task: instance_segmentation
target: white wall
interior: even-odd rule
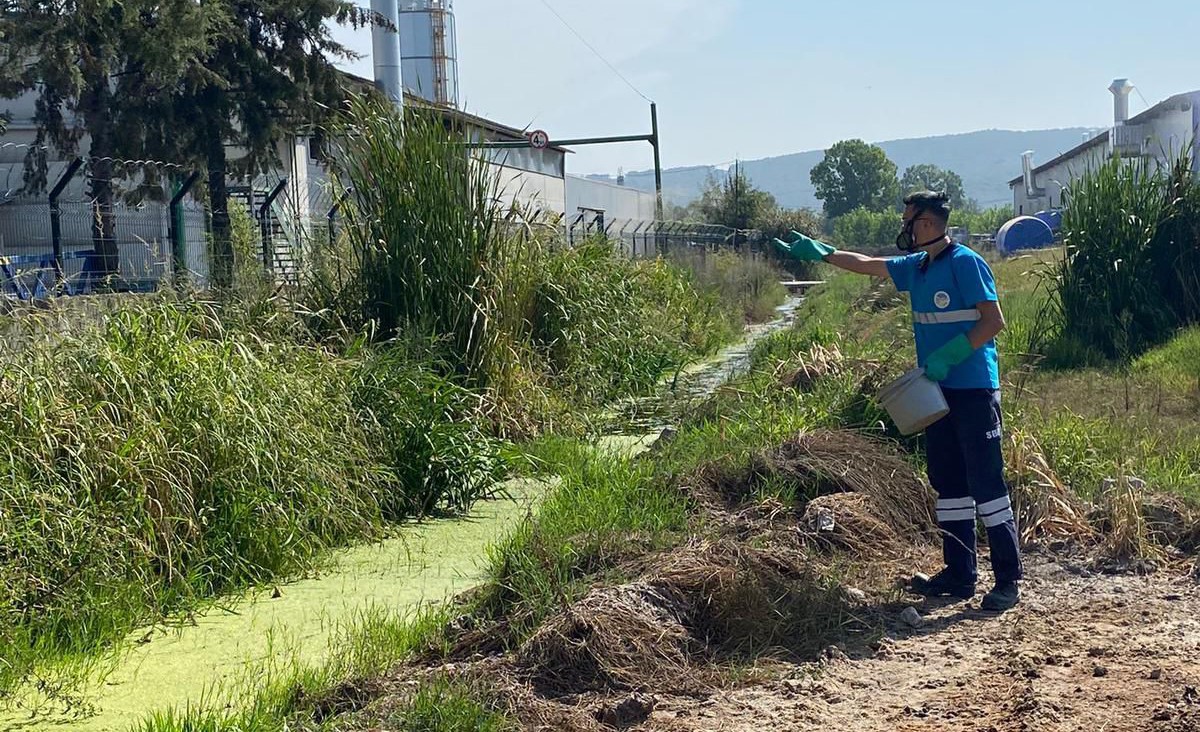
[[[566,211],[566,190],[564,178],[525,171],[489,162],[489,169],[497,176],[500,199],[507,205],[517,202],[551,214],[563,215]]]
[[[1013,186],[1014,213],[1027,215],[1062,205],[1062,189],[1076,178],[1106,162],[1114,152],[1110,141],[1095,146],[1036,175],[1036,185],[1044,190],[1044,195],[1032,198],[1027,196],[1023,181]],[[1180,152],[1198,133],[1193,127],[1194,112],[1190,108],[1186,110],[1177,109],[1167,110],[1139,126],[1142,148],[1150,159],[1161,163]]]
[[[569,218],[584,209],[603,211],[607,221],[625,219],[637,221],[654,221],[656,217],[656,198],[655,194],[632,188],[576,176],[568,175],[566,179],[566,211]]]
[[[1018,215],[1031,215],[1039,211],[1062,206],[1062,190],[1074,179],[1103,164],[1111,155],[1110,143],[1104,142],[1035,175],[1035,185],[1043,190],[1043,195],[1036,197],[1028,197],[1023,181],[1013,186],[1014,200],[1014,213]],[[1035,169],[1038,164],[1035,157]]]

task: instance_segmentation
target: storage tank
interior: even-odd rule
[[[406,91],[436,104],[451,106],[458,106],[457,46],[452,0],[399,0],[399,29],[403,84]]]
[[[1001,255],[1007,257],[1023,251],[1050,247],[1054,245],[1055,241],[1054,233],[1048,223],[1040,218],[1029,216],[1020,216],[1009,221],[1000,228],[996,237],[996,248]]]

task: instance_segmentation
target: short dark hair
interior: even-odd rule
[[[949,196],[946,192],[924,191],[917,191],[906,196],[903,201],[906,206],[913,206],[918,213],[927,212],[938,218],[945,223],[949,220],[951,209],[949,202]]]

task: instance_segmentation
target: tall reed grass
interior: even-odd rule
[[[1127,362],[1151,346],[1164,342],[1182,326],[1200,321],[1200,190],[1191,167],[1190,147],[1165,167],[1145,158],[1130,162],[1114,158],[1073,182],[1067,192],[1062,224],[1069,253],[1055,270],[1045,330],[1053,336],[1046,350],[1052,364],[1070,366],[1112,360]]]
[[[19,347],[0,350],[0,388],[9,407],[0,411],[0,466],[6,477],[0,503],[0,696],[54,659],[99,651],[138,625],[211,596],[309,568],[326,549],[381,532],[386,520],[432,511],[461,509],[485,492],[501,467],[495,443],[468,421],[470,402],[465,391],[392,353],[362,353],[352,358],[230,329],[206,306],[158,300],[120,308],[101,325],[65,334],[23,320]]]
[[[502,204],[498,178],[489,168],[489,164],[470,152],[464,131],[448,123],[435,111],[412,107],[402,114],[387,104],[363,97],[352,101],[333,137],[337,140],[335,188],[344,196],[344,247],[307,282],[320,307],[330,307],[355,326],[372,323],[380,337],[434,342],[438,356],[477,390],[506,385],[525,364],[520,349],[529,315],[520,307],[528,303],[543,245],[533,228],[521,225],[526,213]]]

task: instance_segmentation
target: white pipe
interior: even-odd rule
[[[1036,181],[1033,169],[1033,151],[1025,151],[1022,156],[1022,168],[1024,181],[1027,197],[1031,199],[1040,198],[1044,191],[1036,186]]]
[[[1129,96],[1135,86],[1126,79],[1115,79],[1109,89],[1114,94],[1114,126],[1123,126],[1129,117]]]
[[[404,102],[399,33],[399,19],[398,0],[371,0],[371,8],[374,14],[381,17],[391,24],[391,28],[376,24],[372,28],[374,73],[376,86],[394,102],[402,107]]]

